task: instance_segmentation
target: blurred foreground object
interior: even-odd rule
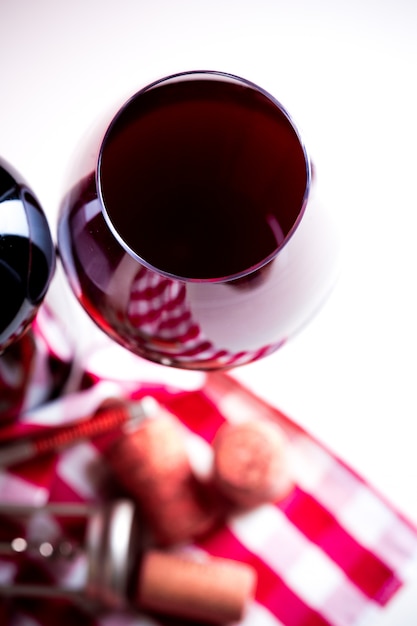
[[[46,293],[55,269],[55,250],[48,224],[43,211],[36,197],[20,175],[4,160],[0,159],[0,288],[2,296],[2,303],[0,309],[0,352],[20,338],[33,320]]]
[[[17,171],[0,157],[0,291],[1,295],[0,316],[0,413],[2,420],[15,418],[22,406],[22,402],[35,361],[37,348],[34,337],[24,333],[30,328],[48,289],[55,267],[55,251],[49,227],[43,211],[35,195]]]

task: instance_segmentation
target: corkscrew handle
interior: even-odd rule
[[[131,412],[129,407],[123,404],[119,404],[106,409],[101,409],[95,416],[88,420],[73,424],[58,431],[34,440],[32,444],[36,455],[39,455],[54,451],[58,451],[64,448],[75,440],[92,438],[122,425],[131,418]]]
[[[98,413],[89,419],[64,426],[58,431],[44,435],[36,439],[26,440],[0,449],[0,466],[5,467],[52,452],[57,452],[81,440],[93,438],[123,426],[129,429],[133,428],[144,419],[151,416],[157,410],[158,404],[152,397],[146,397],[139,401],[127,403],[121,401],[107,408],[100,409]]]

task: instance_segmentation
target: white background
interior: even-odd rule
[[[239,74],[261,85],[276,96],[295,118],[315,163],[322,199],[334,214],[342,236],[343,263],[339,281],[328,303],[307,328],[271,358],[235,371],[235,375],[306,427],[373,483],[394,504],[417,524],[416,375],[417,335],[417,245],[416,155],[417,133],[417,2],[413,0],[206,0],[70,0],[0,0],[0,154],[21,171],[41,201],[55,234],[57,212],[68,168],[84,134],[102,113],[157,77],[189,69],[216,69]],[[379,624],[394,626],[413,626],[417,619],[417,590],[401,593]]]

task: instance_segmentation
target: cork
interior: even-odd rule
[[[233,504],[243,507],[253,507],[263,503],[279,501],[286,497],[293,487],[293,481],[289,471],[287,455],[288,441],[281,428],[276,423],[259,420],[253,420],[238,424],[226,424],[221,427],[213,443],[214,454],[213,471],[213,481],[215,485]]]
[[[177,543],[187,542],[203,535],[212,529],[218,522],[218,512],[209,489],[198,481],[192,471],[187,452],[183,433],[175,418],[165,411],[161,411],[159,415],[144,422],[136,431],[122,436],[108,454],[108,460],[119,482],[140,508],[143,517],[158,544],[167,546]]]
[[[142,610],[214,624],[227,624],[239,621],[243,618],[255,592],[257,578],[255,570],[249,565],[227,559],[208,556],[178,554],[153,550],[144,555],[137,583],[134,604]]]

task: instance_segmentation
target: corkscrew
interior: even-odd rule
[[[8,583],[0,585],[0,595],[11,596],[65,599],[92,608],[103,605],[113,608],[122,608],[126,603],[127,582],[132,562],[138,554],[138,533],[133,531],[133,526],[136,522],[134,505],[129,501],[119,500],[109,504],[95,505],[74,503],[68,504],[48,504],[43,507],[14,505],[0,505],[0,516],[23,523],[25,530],[0,543],[0,556],[13,557],[20,562],[29,560],[41,567],[52,567],[58,574],[57,585],[43,584],[38,582],[20,583],[12,580]],[[75,519],[81,528],[81,540],[75,541],[64,536],[49,536],[51,524],[45,521],[48,517],[59,526],[62,520]],[[61,583],[58,576],[62,571],[66,573]],[[73,574],[68,576],[68,570],[73,570]],[[44,524],[39,524],[39,520],[44,520]]]
[[[48,504],[44,507],[12,505],[0,505],[0,516],[13,522],[25,520],[25,532],[14,533],[0,544],[0,556],[22,558],[37,562],[41,568],[49,566],[56,583],[20,582],[12,579],[0,585],[0,596],[68,600],[90,610],[107,608],[117,610],[129,607],[144,611],[224,624],[241,620],[255,592],[256,572],[250,565],[226,559],[213,557],[204,554],[183,554],[152,548],[145,550],[144,528],[135,506],[131,501],[122,499],[107,504]],[[51,532],[51,528],[66,528],[61,522],[75,517],[82,528],[80,540],[74,541],[63,534]],[[56,524],[47,523],[52,519]],[[39,518],[45,521],[39,524]]]

